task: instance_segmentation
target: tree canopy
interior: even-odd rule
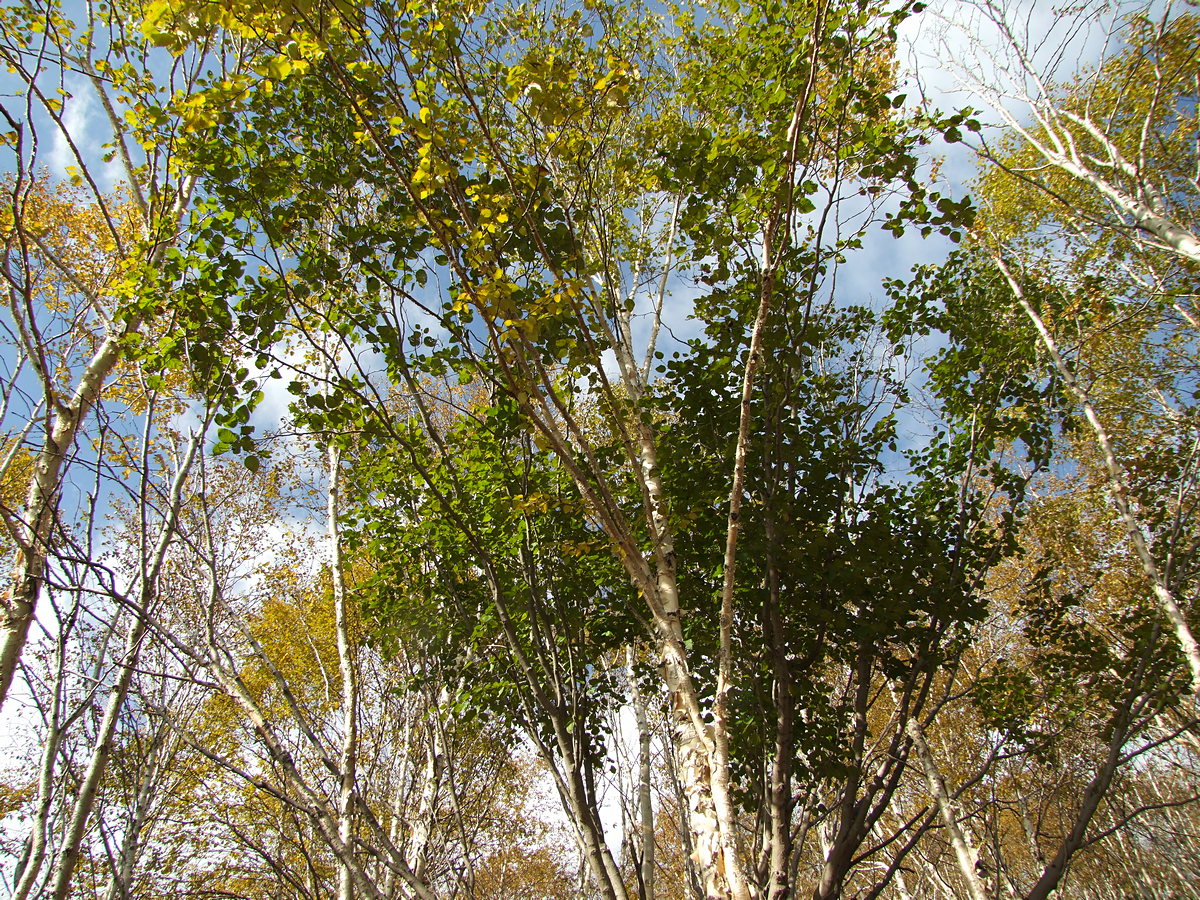
[[[0,859],[13,898],[55,897],[661,898],[1183,896],[1194,895],[1200,652],[1194,638],[1196,470],[1196,15],[1175,9],[1122,11],[1105,54],[1058,85],[991,0],[981,3],[1040,90],[997,142],[972,110],[917,105],[902,88],[899,35],[925,4],[884,0],[720,0],[663,5],[639,0],[168,2],[13,0],[2,11],[7,78],[4,201],[3,546],[14,562],[0,622],[0,684],[16,737],[0,791]],[[973,197],[938,182],[939,153],[967,141],[980,161]]]

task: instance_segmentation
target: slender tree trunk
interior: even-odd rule
[[[634,713],[639,743],[637,793],[640,847],[639,874],[641,900],[655,900],[655,832],[651,785],[651,735],[645,701],[638,686],[635,670],[635,657],[633,645],[626,647],[626,658],[630,683],[630,698]]]
[[[263,711],[240,679],[214,658],[209,660],[208,668],[225,692],[240,708],[276,767],[286,792],[287,800],[306,815],[340,865],[344,865],[350,870],[356,889],[369,900],[385,900],[384,895],[356,859],[352,846],[344,844],[340,836],[340,824],[334,811],[330,810],[326,799],[312,787],[300,772],[294,758],[274,732]],[[415,896],[421,900],[436,900],[434,893],[412,870],[403,858],[389,852],[389,863]],[[373,819],[369,821],[373,827],[378,825]]]
[[[104,714],[64,837],[53,879],[51,895],[55,900],[65,900],[70,891],[72,878],[80,856],[82,840],[93,809],[101,780],[106,771],[120,713],[124,705],[140,653],[146,630],[146,621],[143,615],[135,612],[117,679],[110,692]]]
[[[951,842],[959,869],[965,884],[968,897],[972,900],[988,900],[988,894],[978,875],[977,868],[978,857],[977,853],[959,824],[957,811],[946,787],[945,781],[936,763],[917,719],[909,717],[905,727],[921,764],[930,791],[937,805]]]
[[[1022,793],[1018,798],[1018,804],[1021,821],[1031,859],[1040,867],[1044,867],[1046,862],[1044,855],[1040,849],[1037,832],[1029,812],[1028,803],[1025,797]]]
[[[660,671],[670,693],[679,776],[687,802],[693,847],[692,856],[703,878],[705,894],[711,900],[725,900],[729,895],[722,870],[725,866],[719,819],[714,801],[712,770],[714,747],[712,728],[704,723],[699,697],[689,670],[684,645],[673,533],[667,514],[665,491],[659,471],[656,450],[650,428],[642,425],[640,446],[641,477],[649,498],[649,517],[654,539],[656,597],[662,613],[660,624]]]
[[[422,877],[426,866],[429,844],[432,835],[434,819],[440,793],[445,762],[438,730],[431,725],[428,729],[428,742],[421,795],[414,823],[410,831],[406,857],[409,866],[418,878]]]
[[[728,696],[734,682],[732,640],[735,600],[737,549],[741,527],[741,511],[750,434],[753,419],[752,408],[756,373],[762,361],[764,333],[774,293],[776,270],[774,238],[778,222],[772,220],[765,234],[763,250],[764,270],[759,303],[752,331],[747,361],[743,373],[739,418],[739,427],[732,475],[723,569],[722,601],[720,610],[718,675],[713,709],[714,727],[712,777],[714,803],[721,830],[722,847],[732,900],[749,900],[749,894],[739,860],[740,853],[735,828],[735,817],[730,792],[730,754],[728,720]]]
[[[776,536],[774,521],[769,516],[766,524],[768,572],[768,608],[765,616],[774,680],[776,722],[775,727],[775,744],[770,764],[768,793],[769,863],[768,900],[785,900],[794,893],[790,874],[794,843],[792,821],[795,802],[792,793],[792,776],[795,751],[795,716],[790,667],[780,611],[780,579],[774,551]]]
[[[392,796],[388,834],[389,842],[394,846],[399,846],[401,839],[400,831],[408,793],[408,782],[411,765],[413,722],[414,717],[410,715],[404,717],[403,734],[401,745],[403,754],[399,770],[396,776],[396,786]],[[396,872],[389,868],[384,871],[381,891],[383,896],[389,900],[395,896],[397,889]]]
[[[677,826],[683,857],[683,880],[687,897],[691,900],[700,900],[703,895],[703,883],[697,866],[692,840],[693,831],[689,821],[690,812],[684,787],[678,771],[677,753],[667,753],[664,758],[668,777],[676,800],[677,810]],[[668,725],[667,743],[672,743],[674,736],[673,729]]]
[[[1122,759],[1124,746],[1131,733],[1138,700],[1138,688],[1142,683],[1160,633],[1158,627],[1142,652],[1136,672],[1130,682],[1124,702],[1112,719],[1106,755],[1098,770],[1086,787],[1068,833],[1034,885],[1025,896],[1025,900],[1048,900],[1057,890],[1074,855],[1084,843],[1090,824],[1111,785]]]
[[[338,800],[339,837],[349,851],[353,853],[353,802],[355,794],[358,745],[358,693],[357,674],[350,632],[350,618],[340,539],[340,451],[332,440],[328,448],[329,473],[327,521],[332,586],[341,686],[341,701],[343,713],[343,739],[341,751],[341,770]],[[339,880],[337,900],[354,900],[354,883],[349,865],[342,861],[339,865]]]
[[[584,771],[585,762],[579,758],[574,741],[576,732],[568,717],[565,704],[546,709],[556,738],[554,742],[566,773],[555,771],[555,783],[565,810],[575,826],[577,839],[595,885],[605,900],[628,900],[626,888],[617,863],[607,845],[593,790],[589,790]],[[543,759],[553,767],[556,761],[549,756],[548,748],[542,747]]]
[[[1033,143],[1036,148],[1050,163],[1069,175],[1093,188],[1123,214],[1129,218],[1137,228],[1156,239],[1161,245],[1180,257],[1193,263],[1200,263],[1200,242],[1195,234],[1180,223],[1164,216],[1144,200],[1128,193],[1075,158],[1056,152],[1040,143]],[[1094,136],[1100,133],[1079,117],[1073,117]],[[1115,150],[1115,145],[1106,138],[1101,138],[1109,150]]]
[[[62,738],[61,721],[62,716],[63,672],[66,648],[60,638],[57,653],[57,677],[48,717],[48,733],[45,738],[39,769],[37,802],[29,835],[22,855],[19,859],[13,877],[13,888],[10,900],[26,900],[31,894],[42,870],[49,833],[51,808],[53,800],[56,763]]]
[[[140,782],[128,828],[121,838],[121,843],[115,866],[104,894],[105,900],[129,900],[134,873],[143,835],[149,815],[155,792],[158,788],[163,768],[162,762],[165,725],[155,736],[151,743],[145,772]]]
[[[17,546],[13,568],[0,603],[0,708],[6,699],[35,616],[68,458],[73,451],[80,427],[102,395],[104,385],[123,356],[127,338],[141,329],[143,321],[136,315],[109,329],[83,370],[69,399],[62,397],[52,384],[53,374],[44,370],[40,373],[46,393],[47,431],[33,463],[33,470],[15,540]],[[172,223],[180,223],[196,183],[195,176],[185,176],[172,186],[160,181],[154,186],[163,206],[156,210],[147,203],[145,180],[129,153],[129,127],[109,93],[112,79],[98,76],[91,54],[96,48],[84,40],[79,57],[68,50],[61,34],[30,57],[60,73],[81,72],[88,77],[112,129],[113,145],[119,152],[124,182],[137,205],[141,218],[138,239],[153,243],[155,219],[159,214]],[[88,162],[66,122],[62,108],[52,105],[37,86],[38,76],[48,69],[26,69],[18,54],[5,53],[11,71],[27,84],[29,109],[34,110],[34,97],[58,129],[58,136],[65,140],[77,167],[102,209],[106,208]],[[106,229],[118,248],[124,248],[122,236],[105,209]],[[155,242],[147,258],[137,261],[154,266],[160,259],[166,243]],[[19,240],[39,244],[39,238],[18,226]],[[168,169],[165,157],[151,153],[152,168]],[[77,287],[80,283],[79,274],[60,266],[61,273]],[[42,357],[45,346],[31,347],[33,360]],[[18,168],[25,177],[25,159],[18,158]],[[89,16],[91,29],[97,22]]]

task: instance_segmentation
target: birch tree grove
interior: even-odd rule
[[[1005,137],[963,110],[920,107],[905,94],[901,42],[925,4],[906,0],[700,0],[667,6],[633,0],[316,0],[67,4],[5,0],[5,334],[0,499],[14,582],[5,599],[0,681],[11,737],[0,760],[0,876],[14,898],[168,898],[687,900],[1196,896],[1200,746],[1194,604],[1197,568],[1196,290],[1194,14],[1167,6],[1109,22],[1109,42],[1073,74],[1039,71],[1007,9],[975,2],[1035,86],[1027,114],[996,97]],[[975,198],[939,185],[940,154],[967,139],[981,160]]]
[[[3,59],[15,91],[6,95],[4,256],[6,324],[12,350],[3,410],[15,423],[8,432],[20,441],[41,436],[30,462],[24,503],[6,514],[6,527],[17,551],[0,613],[0,700],[7,695],[26,642],[63,511],[59,506],[78,443],[112,379],[141,337],[155,340],[173,317],[155,269],[175,239],[191,201],[195,179],[171,166],[172,144],[183,122],[165,110],[166,97],[194,89],[201,72],[237,66],[215,44],[174,65],[162,86],[146,76],[154,61],[149,45],[119,8],[88,5],[77,25],[59,7],[12,4],[3,9]],[[70,112],[83,106],[100,109],[90,139],[72,125]],[[45,169],[51,156],[69,182],[50,185]],[[152,108],[160,112],[153,124],[138,117]],[[84,142],[101,138],[103,155]],[[114,192],[103,187],[115,176],[121,188]]]

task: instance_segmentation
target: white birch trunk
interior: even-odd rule
[[[390,808],[390,821],[388,825],[388,843],[393,846],[398,846],[402,838],[401,833],[404,811],[407,805],[412,753],[413,715],[404,715],[402,738],[400,744],[402,754]],[[391,898],[396,894],[397,882],[395,870],[388,868],[383,875],[382,892],[386,898]]]
[[[50,817],[53,798],[56,763],[62,737],[60,725],[62,713],[62,683],[65,648],[60,641],[58,649],[57,682],[48,716],[49,726],[42,753],[39,769],[37,802],[26,847],[15,869],[11,900],[26,900],[31,895],[40,875],[45,857],[50,825]]]
[[[106,771],[120,713],[124,705],[140,653],[146,630],[146,619],[135,612],[130,632],[127,636],[125,650],[116,682],[110,691],[103,718],[77,796],[63,840],[53,878],[50,896],[57,900],[64,900],[69,895],[75,868],[80,858],[82,841],[93,809],[101,780]]]
[[[328,449],[329,474],[327,522],[333,599],[341,684],[341,700],[343,712],[343,739],[341,751],[341,774],[338,799],[339,837],[349,852],[353,853],[353,801],[355,796],[358,743],[358,695],[357,674],[351,641],[348,603],[340,540],[340,451],[332,441]],[[350,867],[342,861],[339,866],[338,900],[354,900],[354,884]]]
[[[1185,221],[1168,213],[1168,199],[1156,184],[1159,173],[1152,171],[1145,147],[1154,138],[1154,113],[1163,111],[1161,70],[1143,73],[1153,80],[1156,95],[1140,123],[1128,123],[1142,132],[1138,147],[1127,155],[1090,113],[1090,100],[1082,113],[1067,109],[1060,94],[1039,71],[1033,55],[1047,53],[1046,45],[1033,50],[1027,31],[1013,30],[1004,4],[993,0],[973,0],[973,5],[999,32],[992,38],[980,37],[977,21],[966,39],[997,62],[992,78],[1012,81],[1007,88],[977,72],[970,74],[959,60],[945,61],[959,72],[965,87],[988,104],[1008,128],[1020,136],[1036,154],[1049,165],[1095,191],[1116,212],[1116,226],[1143,232],[1158,246],[1191,263],[1200,262],[1200,237]],[[1020,117],[1011,109],[1014,100],[1027,108],[1029,115]],[[978,149],[983,157],[999,164],[1004,163],[985,147]],[[1182,190],[1189,193],[1197,188],[1194,178]],[[1089,13],[1082,10],[1068,14],[1080,16],[1079,25]],[[1068,36],[1058,52],[1065,51],[1073,38]],[[1169,19],[1169,2],[1162,23]],[[1053,196],[1052,188],[1038,188]],[[1032,118],[1031,125],[1022,120]]]
[[[340,823],[335,809],[330,809],[326,798],[311,786],[299,770],[292,755],[277,736],[263,711],[240,679],[214,657],[208,661],[208,669],[227,694],[240,708],[278,770],[289,801],[307,816],[340,865],[349,869],[356,889],[369,900],[386,900],[385,896],[355,857],[352,846],[345,845],[340,836]],[[387,862],[415,897],[421,900],[436,900],[434,893],[411,869],[404,858],[388,849]]]
[[[648,721],[645,701],[638,686],[634,669],[635,657],[632,645],[626,647],[626,658],[630,683],[630,694],[638,735],[638,765],[637,794],[640,847],[640,878],[642,889],[642,900],[655,900],[655,834],[651,784],[651,743],[652,737]]]
[[[417,878],[422,878],[427,864],[428,852],[441,787],[445,761],[439,731],[431,722],[428,728],[428,743],[422,788],[417,812],[409,834],[406,852],[407,864]],[[439,715],[435,707],[431,714]]]
[[[113,310],[104,311],[74,270],[47,256],[61,275],[84,295],[109,329],[81,373],[69,399],[58,396],[46,372],[42,372],[48,412],[53,414],[36,458],[15,540],[17,547],[14,564],[0,604],[0,707],[6,699],[35,615],[67,463],[82,425],[101,396],[104,385],[123,356],[126,337],[139,331],[144,323],[137,316],[118,324]],[[112,130],[113,145],[118,148],[124,179],[141,215],[138,239],[150,242],[158,214],[166,222],[179,224],[197,181],[187,175],[174,184],[158,183],[152,189],[163,202],[157,211],[146,200],[145,167],[136,165],[129,151],[129,127],[109,95],[111,80],[98,76],[91,55],[96,49],[89,41],[81,42],[82,55],[78,55],[59,38],[39,59],[46,67],[28,71],[6,54],[12,68],[28,87],[31,110],[35,100],[54,125],[102,211],[115,246],[122,255],[128,251],[124,237],[114,222],[90,168],[91,156],[86,156],[66,121],[63,109],[49,103],[36,82],[44,71],[79,71],[88,77]],[[153,265],[160,261],[166,243],[155,242],[141,263]],[[30,359],[41,358],[47,349],[35,340]],[[156,158],[150,168],[168,169],[165,158]],[[204,54],[197,56],[202,68]],[[174,235],[169,227],[162,233]],[[30,234],[31,244],[39,242]]]
[[[1046,860],[1040,848],[1037,832],[1029,812],[1028,803],[1025,797],[1022,793],[1018,798],[1018,806],[1023,830],[1031,858],[1035,864],[1041,867],[1045,866]]]
[[[931,794],[935,800],[955,854],[956,861],[965,883],[969,900],[988,900],[988,894],[978,875],[978,854],[959,824],[959,818],[946,786],[944,778],[937,766],[920,725],[915,718],[909,718],[905,727],[921,765]]]
[[[1096,171],[1076,154],[1062,153],[1035,138],[1021,127],[1023,134],[1032,146],[1045,160],[1065,173],[1092,188],[1132,222],[1136,228],[1155,239],[1163,247],[1183,259],[1200,264],[1200,239],[1180,222],[1170,219],[1154,208],[1162,204],[1152,202],[1155,198],[1141,198],[1122,189],[1120,185]],[[1048,118],[1067,117],[1079,124],[1095,139],[1101,142],[1119,166],[1123,162],[1119,149],[1089,121],[1055,109]],[[1073,141],[1068,134],[1064,134],[1067,146],[1073,146]]]
[[[129,896],[140,845],[149,815],[155,791],[159,789],[163,765],[163,736],[161,732],[151,743],[149,757],[135,800],[134,810],[127,832],[123,834],[115,869],[110,877],[107,889],[104,893],[105,900],[115,900]]]
[[[656,450],[648,429],[644,428],[641,443],[642,478],[650,499],[650,515],[655,541],[656,598],[661,610],[658,620],[660,630],[661,674],[670,692],[679,775],[687,802],[693,847],[692,858],[703,878],[706,897],[712,900],[725,900],[729,895],[726,883],[728,862],[723,852],[720,823],[713,795],[712,765],[715,749],[712,728],[704,723],[699,698],[687,664],[675,563],[673,532],[667,517],[665,495],[658,469]]]

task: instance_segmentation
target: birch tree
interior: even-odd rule
[[[980,139],[976,148],[982,161],[980,239],[993,253],[1012,294],[1095,439],[1110,487],[1113,507],[1138,553],[1153,591],[1192,674],[1193,690],[1200,686],[1200,650],[1169,570],[1173,541],[1182,537],[1181,520],[1168,534],[1158,527],[1157,501],[1133,486],[1132,470],[1140,465],[1139,421],[1154,417],[1160,424],[1159,440],[1181,454],[1182,476],[1175,486],[1181,499],[1190,488],[1191,402],[1177,387],[1194,379],[1195,365],[1186,347],[1197,323],[1193,308],[1198,257],[1195,231],[1197,188],[1195,96],[1196,17],[1176,4],[1083,5],[1066,13],[1044,39],[1015,6],[989,2],[966,5],[964,19],[996,39],[992,47],[973,37],[958,69],[963,85],[1003,123],[998,139]],[[1142,349],[1124,352],[1161,354],[1160,384],[1149,390],[1130,390],[1135,380],[1147,378],[1104,350],[1104,329],[1113,327],[1114,315],[1126,316],[1125,330],[1142,334]],[[1075,296],[1072,316],[1028,301],[1030,280],[1056,281]],[[1090,36],[1101,40],[1095,61],[1071,59]]]
[[[531,695],[539,691],[509,604],[506,566],[517,561],[496,526],[513,512],[495,508],[494,484],[477,478],[469,449],[443,435],[420,405],[397,423],[390,391],[358,348],[364,342],[384,358],[388,377],[419,397],[423,378],[458,377],[483,384],[492,402],[478,433],[561,471],[586,528],[621,567],[636,593],[621,587],[622,614],[638,624],[654,647],[673,711],[679,776],[687,801],[691,848],[708,897],[746,897],[750,889],[744,831],[733,795],[731,732],[741,533],[765,357],[826,307],[827,275],[871,226],[959,229],[967,209],[917,186],[915,148],[946,122],[902,120],[892,89],[890,46],[904,12],[840,6],[723,7],[678,41],[670,40],[649,10],[616,5],[523,7],[489,17],[472,8],[371,8],[366,15],[289,6],[283,33],[276,12],[249,3],[222,14],[206,8],[186,17],[157,6],[150,17],[162,43],[181,47],[221,28],[277,37],[255,66],[263,81],[244,101],[215,91],[194,99],[212,109],[215,125],[189,148],[197,163],[220,173],[223,202],[263,232],[281,261],[276,279],[249,286],[241,307],[269,319],[284,301],[305,312],[299,328],[336,334],[349,363],[338,368],[333,389],[314,397],[297,376],[293,387],[310,428],[364,434],[367,446],[408,455],[417,482],[404,490],[432,508],[421,522],[452,524],[473,590],[487,595]],[[739,396],[735,426],[709,446],[725,522],[696,554],[722,572],[716,641],[698,652],[712,586],[699,577],[685,596],[680,575],[680,498],[665,479],[666,425],[690,399],[728,395]],[[663,332],[675,270],[685,261],[706,290],[696,312],[724,355],[684,400],[655,389],[656,338]],[[836,894],[884,778],[861,796],[853,780],[845,785],[845,833],[821,891]],[[601,891],[617,898],[626,890],[598,836],[585,785],[566,788]],[[781,896],[789,890],[789,804],[780,798],[773,840],[782,841],[770,876]],[[857,685],[861,741],[874,652],[860,634]],[[556,699],[538,704],[564,756],[573,743]],[[280,202],[263,201],[259,179],[264,172],[287,173],[288,189]],[[901,190],[901,209],[887,220],[866,186]],[[880,408],[865,401],[860,420],[875,444],[887,443],[888,425],[869,421]],[[353,158],[323,137],[344,132],[356,137]],[[302,226],[320,208],[324,224],[311,242]],[[263,139],[237,144],[243,121]],[[584,411],[604,419],[604,430],[589,430]],[[680,442],[679,472],[696,462]],[[856,462],[829,483],[854,482]]]
[[[407,638],[386,660],[364,644],[356,578],[368,577],[364,567],[344,564],[340,599],[329,567],[313,569],[313,556],[328,556],[330,537],[289,533],[279,520],[281,505],[307,502],[288,476],[288,462],[251,474],[242,463],[204,459],[205,490],[191,494],[163,589],[176,618],[157,618],[150,633],[159,648],[187,664],[203,691],[199,708],[154,707],[147,714],[166,724],[175,747],[172,782],[154,802],[162,825],[144,830],[130,883],[139,896],[166,896],[182,884],[188,891],[221,890],[321,897],[349,889],[357,896],[422,896],[471,890],[474,879],[503,866],[499,849],[507,827],[500,809],[523,809],[529,801],[506,731],[482,720],[455,721],[446,690],[434,680],[423,647]],[[549,884],[561,875],[561,861],[538,843],[536,827],[521,845]],[[327,516],[328,457],[317,464],[319,509]],[[347,763],[347,732],[355,758]],[[91,866],[102,866],[93,845]],[[207,579],[197,578],[197,567],[207,567]],[[347,696],[346,675],[355,685]],[[395,648],[398,631],[387,638]]]
[[[6,329],[15,353],[6,377],[5,417],[10,449],[27,446],[32,462],[23,504],[6,515],[6,527],[17,549],[0,616],[0,700],[7,696],[32,624],[59,522],[71,514],[59,506],[83,436],[108,384],[141,339],[156,343],[180,310],[169,310],[164,285],[155,271],[177,240],[192,199],[195,178],[180,175],[170,162],[187,121],[165,108],[174,91],[192,91],[202,78],[231,75],[238,62],[219,43],[198,49],[185,60],[158,53],[164,74],[161,84],[154,73],[156,54],[138,29],[135,11],[121,4],[87,5],[76,22],[53,0],[47,3],[9,4],[0,12],[6,40],[0,53],[19,88],[4,104],[6,169],[3,216]]]
[[[126,204],[32,180],[18,165],[13,297],[45,296],[45,321],[58,321],[71,365],[27,359],[9,374],[8,397],[39,383],[45,422],[109,334],[77,266],[56,259],[114,259],[120,340],[59,483],[94,496],[95,523],[107,492],[130,484],[120,469],[135,443],[125,412],[176,378],[203,399],[192,476],[171,486],[145,453],[128,591],[95,527],[68,528],[62,503],[43,555],[42,588],[59,619],[24,667],[49,739],[2,808],[29,813],[27,840],[12,846],[20,896],[65,895],[102,884],[107,897],[220,891],[242,897],[598,896],[613,899],[945,895],[1040,897],[1070,889],[1100,892],[1083,861],[1109,857],[1141,827],[1187,827],[1194,806],[1188,775],[1156,782],[1163,765],[1193,766],[1195,724],[1178,661],[1148,602],[1157,572],[1185,624],[1196,570],[1190,263],[1140,219],[1101,228],[1098,200],[1068,233],[1094,242],[1081,254],[1054,256],[1068,205],[1049,195],[989,193],[980,223],[1003,241],[1002,271],[972,254],[870,289],[852,266],[869,239],[916,230],[960,240],[975,214],[926,186],[926,146],[970,127],[967,115],[906,111],[892,65],[896,30],[911,9],[831,1],[719,4],[679,9],[679,19],[635,3],[153,3],[138,12],[139,57],[102,87],[140,71],[194,72],[169,99],[133,111],[149,155],[131,169],[149,179],[168,136],[172,183],[194,185],[195,216],[171,218],[173,237],[123,256],[103,243],[109,216],[144,217],[131,186]],[[1096,70],[1126,78],[1187,46],[1184,15]],[[4,487],[36,470],[35,401],[11,417]],[[1131,854],[1123,883],[1138,884],[1137,865],[1185,883],[1179,857],[1148,850]],[[281,432],[255,432],[254,411],[288,391]],[[1105,491],[1122,493],[1124,532],[1099,511]],[[1072,430],[1077,405],[1115,468]],[[107,39],[85,36],[70,59],[109,54]],[[68,211],[79,222],[49,235],[35,220]],[[543,787],[561,825],[549,825],[532,788]],[[98,645],[95,674],[79,673],[77,660]],[[1013,209],[1038,196],[1024,233]],[[1097,279],[1097,267],[1115,262],[1126,274]]]
[[[78,528],[62,529],[51,586],[50,667],[26,665],[28,704],[42,714],[34,735],[44,746],[30,824],[11,873],[14,897],[69,896],[78,868],[91,857],[91,835],[108,834],[104,822],[108,809],[111,760],[137,729],[137,688],[150,626],[162,613],[161,585],[168,548],[175,539],[182,492],[203,433],[203,426],[180,446],[173,444],[174,433],[161,434],[154,397],[150,394],[145,410],[143,435],[133,437],[130,456],[116,436],[97,445],[96,483],[102,483],[109,465],[123,466],[126,478],[138,477],[129,490],[137,511],[121,524],[127,530],[117,541],[105,542],[107,557],[98,548],[99,516],[95,502]],[[154,459],[167,464],[162,472]]]
[[[1014,377],[1028,392],[1007,416],[1024,417],[1034,397],[1050,428],[1025,432],[1019,442],[1040,441],[1052,466],[1032,480],[1023,524],[1016,537],[1023,549],[992,572],[990,637],[980,636],[963,658],[961,695],[971,699],[965,708],[945,712],[926,734],[953,727],[942,744],[930,743],[938,769],[957,757],[946,800],[959,803],[952,816],[964,839],[956,849],[939,837],[920,838],[911,851],[926,863],[931,881],[954,885],[956,860],[974,848],[987,895],[1046,896],[1087,875],[1090,855],[1149,808],[1125,802],[1125,787],[1160,754],[1190,756],[1184,739],[1194,715],[1176,643],[1167,636],[1140,550],[1129,540],[1125,524],[1111,516],[1110,480],[1089,429],[1057,431],[1053,418],[1074,415],[1077,401],[1057,367],[1046,366],[1039,343],[1031,340],[1027,313],[1011,306],[1011,288],[989,259],[966,256],[925,284],[922,303],[943,297],[945,314],[962,316],[963,331],[948,323],[953,341],[933,359],[934,386],[970,383],[989,370],[992,382]],[[1123,334],[1089,330],[1100,312],[1079,302],[1066,316],[1057,302],[1061,288],[1041,285],[1035,303],[1065,327],[1080,327],[1083,337],[1076,349],[1079,371],[1094,364],[1104,375],[1095,381],[1115,398],[1140,396],[1126,382],[1120,391],[1105,380],[1112,369],[1096,365],[1115,344],[1123,348],[1121,374],[1126,379],[1163,374],[1164,365],[1148,361],[1142,334],[1127,317]],[[1155,426],[1124,408],[1109,421],[1124,422],[1129,447],[1136,429]],[[1172,540],[1182,540],[1177,559],[1190,558],[1187,516],[1179,516]],[[1170,708],[1173,726],[1162,727],[1154,710]],[[946,820],[947,802],[928,813]],[[938,793],[935,776],[925,795]],[[1173,448],[1161,446],[1164,456],[1175,458]]]

